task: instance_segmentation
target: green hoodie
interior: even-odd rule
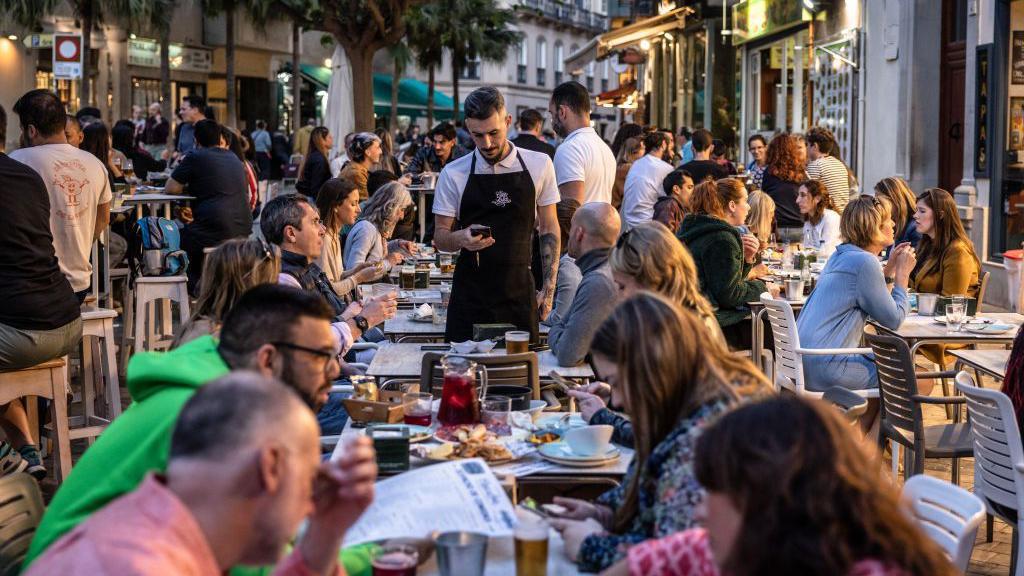
[[[110,501],[134,490],[150,470],[165,471],[167,463],[172,432],[181,408],[199,387],[229,372],[229,368],[217,352],[215,339],[206,335],[169,352],[141,353],[133,355],[127,367],[127,386],[133,400],[129,408],[111,424],[78,461],[55,495],[45,513],[33,539],[23,567],[26,567],[52,544]],[[342,555],[348,575],[369,574],[369,562],[362,548]]]
[[[766,289],[765,284],[759,280],[745,280],[751,266],[744,262],[742,244],[738,230],[722,219],[700,214],[690,214],[685,217],[681,225],[680,239],[690,251],[696,264],[701,290],[715,309],[715,317],[723,328],[740,322],[750,317],[749,310],[741,309],[749,302],[757,301]]]

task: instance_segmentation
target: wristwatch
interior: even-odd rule
[[[353,319],[358,329],[362,332],[366,332],[369,328],[367,320],[361,315],[356,315]]]
[[[885,279],[886,284],[894,284],[895,282],[895,277],[893,276],[886,276]]]

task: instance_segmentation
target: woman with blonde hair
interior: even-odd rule
[[[898,245],[893,251],[884,271],[878,259],[879,252],[893,243],[894,225],[886,203],[874,197],[865,195],[848,203],[841,217],[840,228],[845,243],[839,245],[824,267],[816,287],[806,302],[796,323],[801,345],[807,349],[822,348],[835,349],[860,347],[864,327],[869,317],[886,328],[895,329],[902,323],[910,309],[908,290],[910,275],[917,260],[913,248],[907,244]],[[873,361],[865,355],[842,354],[838,355],[804,355],[803,362],[805,380],[809,391],[822,392],[835,385],[856,390],[877,387],[876,370]],[[874,418],[875,401],[861,422],[868,428]],[[892,289],[887,288],[886,277],[894,277]]]
[[[725,346],[712,339],[700,339],[703,323],[698,316],[662,295],[643,291],[621,303],[595,334],[591,349],[595,368],[610,388],[612,404],[620,406],[633,422],[635,455],[621,486],[604,493],[594,503],[571,498],[554,498],[567,511],[551,523],[564,536],[566,553],[578,563],[581,571],[599,571],[623,557],[631,546],[648,539],[658,538],[696,526],[704,491],[695,478],[692,455],[697,440],[705,426],[737,403],[741,390],[767,390],[768,383],[763,374],[749,361],[731,354]]]
[[[623,141],[616,160],[617,164],[615,178],[612,190],[612,205],[619,211],[623,200],[625,179],[630,169],[635,161],[644,156],[645,150],[642,137],[629,137]]]
[[[172,344],[174,348],[205,335],[217,336],[225,316],[246,291],[258,285],[277,283],[280,272],[280,249],[258,237],[253,239],[231,239],[222,243],[206,256],[200,283],[199,295],[191,316],[187,322],[181,326]]]
[[[406,211],[414,205],[410,193],[403,184],[393,181],[380,187],[367,202],[359,219],[349,232],[345,245],[343,261],[346,271],[352,270],[365,262],[385,261],[392,266],[397,264],[417,250],[414,243],[404,240],[390,240],[396,224],[402,220]]]
[[[758,239],[762,248],[766,247],[772,234],[772,228],[775,215],[775,202],[768,194],[760,190],[754,190],[748,194],[748,202],[750,209],[746,219],[746,224],[751,233]]]
[[[333,145],[333,137],[325,126],[318,126],[311,131],[308,154],[303,158],[298,170],[299,177],[296,183],[296,191],[306,195],[313,201],[322,185],[331,178],[331,173],[328,156]]]
[[[922,235],[917,231],[917,224],[914,218],[917,200],[913,192],[901,177],[888,177],[880,180],[874,187],[876,197],[884,199],[888,202],[896,228],[895,233],[895,244],[909,243],[916,249]]]
[[[749,350],[752,342],[747,303],[757,301],[763,291],[778,294],[779,288],[770,282],[748,279],[760,249],[760,242],[750,234],[741,235],[738,229],[746,220],[749,209],[746,188],[737,179],[727,178],[716,181],[704,181],[695,188],[690,207],[693,212],[684,218],[680,238],[690,251],[695,262],[702,292],[715,309],[715,316],[730,347],[739,350]]]

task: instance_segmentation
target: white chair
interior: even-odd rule
[[[977,530],[986,515],[986,506],[979,498],[962,488],[936,478],[920,474],[906,480],[902,493],[904,501],[909,505],[919,526],[946,551],[954,565],[962,572],[966,571],[975,542]]]
[[[121,412],[120,388],[116,358],[116,345],[114,340],[113,321],[117,316],[116,310],[91,307],[82,307],[83,330],[82,359],[82,397],[83,409],[82,416],[70,417],[71,439],[86,438],[91,443]],[[105,410],[102,418],[95,414],[94,398],[97,391],[96,379],[97,371],[102,383],[100,390],[104,397]],[[95,361],[98,352],[99,363]],[[100,369],[96,370],[97,363]]]
[[[1001,391],[976,387],[973,377],[961,370],[956,377],[956,388],[965,396],[974,445],[974,494],[984,502],[989,514],[998,517],[1013,527],[1013,547],[1015,554],[1011,561],[1011,573],[1017,576],[1024,576],[1024,564],[1021,560],[1022,549],[1017,543],[1024,525],[1024,452],[1016,416],[1011,400]]]
[[[810,349],[801,347],[794,313],[791,304],[784,300],[774,298],[767,292],[761,295],[761,302],[765,307],[774,338],[774,382],[777,390],[786,389],[800,396],[816,398],[820,399],[825,392],[807,391],[802,360],[804,355],[826,356],[836,355],[871,354],[871,348]],[[867,398],[878,398],[878,388],[852,391],[858,395]]]

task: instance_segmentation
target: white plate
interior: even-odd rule
[[[972,326],[965,326],[965,329],[969,332],[976,334],[987,335],[1002,335],[1018,327],[1013,325],[1001,324],[990,324],[992,325]]]
[[[620,453],[617,447],[610,444],[607,448],[604,453],[591,456],[584,456],[573,453],[566,442],[561,441],[541,445],[537,451],[543,456],[558,460],[572,462],[586,462],[605,461],[616,458]]]

